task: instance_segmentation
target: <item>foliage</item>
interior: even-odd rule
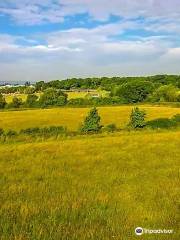
[[[60,90],[55,89],[51,88],[49,88],[44,91],[44,92],[40,97],[39,102],[40,106],[44,107],[49,106],[61,106],[66,104],[67,102],[67,94],[64,93]]]
[[[1,137],[4,133],[4,131],[1,127],[0,129],[0,135]]]
[[[15,96],[12,98],[12,101],[9,105],[8,103],[8,107],[13,108],[20,108],[20,105],[21,107],[23,103],[21,98],[19,98]]]
[[[5,108],[6,104],[7,104],[4,96],[0,93],[0,109],[1,109]]]
[[[8,130],[5,135],[8,137],[13,137],[18,135],[16,131],[12,130]]]
[[[167,129],[172,128],[177,126],[177,123],[171,119],[167,118],[158,118],[160,119],[155,119],[147,122],[146,125],[148,127],[154,129],[162,129],[160,128]]]
[[[99,115],[98,116],[98,111],[95,107],[91,109],[84,121],[83,125],[81,127],[81,132],[85,133],[92,132],[98,132],[101,128],[102,126],[100,124],[101,119]]]
[[[27,97],[25,104],[27,107],[35,107],[37,104],[38,96],[34,94],[29,94]]]
[[[20,132],[20,134],[24,134],[26,135],[46,137],[57,136],[61,134],[65,134],[67,131],[67,129],[65,127],[61,126],[48,126],[50,127],[45,127],[41,128],[37,127],[33,128],[22,129]]]
[[[128,103],[133,103],[142,102],[147,98],[148,94],[150,94],[153,90],[153,85],[151,82],[145,81],[134,81],[132,82],[126,83],[122,85],[118,88],[117,87],[115,93],[113,94],[122,98]]]
[[[179,101],[179,94],[180,96],[179,90],[178,88],[172,85],[163,85],[165,86],[161,86],[150,95],[148,100],[152,102],[174,102]]]
[[[172,119],[174,121],[178,123],[180,123],[180,114],[177,114],[173,116]]]
[[[137,106],[136,108],[133,109],[130,116],[130,121],[129,126],[133,128],[134,129],[142,128],[146,125],[145,121],[145,117],[146,115],[145,111],[140,110]]]

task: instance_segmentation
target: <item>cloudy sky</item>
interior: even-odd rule
[[[0,2],[0,81],[30,81],[60,79],[71,77],[101,76],[148,75],[167,73],[170,74],[180,74],[180,0],[30,0],[4,0]]]

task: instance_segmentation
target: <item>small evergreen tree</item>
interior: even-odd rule
[[[146,114],[145,111],[140,110],[137,106],[136,108],[133,109],[130,116],[130,121],[129,126],[130,126],[135,129],[142,128],[145,126],[145,118]]]
[[[91,109],[88,115],[85,119],[83,124],[81,128],[81,132],[87,133],[90,132],[97,132],[101,129],[102,125],[101,127],[100,122],[101,119],[98,113],[98,111],[95,107]]]

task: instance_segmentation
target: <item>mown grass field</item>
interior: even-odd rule
[[[6,129],[12,129],[17,130],[30,127],[40,127],[52,125],[61,125],[65,126],[70,130],[77,130],[77,129],[89,110],[89,108],[55,108],[53,109],[41,109],[21,111],[5,111],[0,112],[0,127]],[[134,106],[118,106],[116,107],[99,107],[99,113],[102,119],[102,124],[104,125],[114,123],[119,127],[124,127],[129,120],[129,116],[131,111]],[[151,119],[163,117],[171,117],[176,114],[180,113],[180,108],[177,108],[165,106],[153,106],[143,105],[139,108],[146,110],[147,114],[147,119]]]
[[[80,137],[58,141],[52,141],[36,143],[0,144],[0,157],[1,201],[0,220],[1,225],[0,232],[1,240],[51,240],[67,239],[78,240],[105,240],[114,239],[123,240],[130,239],[179,240],[178,224],[179,218],[179,175],[178,168],[180,156],[180,132],[146,132],[125,132],[108,135],[100,135]],[[135,235],[134,230],[138,226],[151,229],[173,229],[174,233],[170,235],[144,235],[140,237]]]

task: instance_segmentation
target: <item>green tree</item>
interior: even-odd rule
[[[145,111],[140,110],[137,106],[136,108],[133,109],[130,116],[130,121],[129,126],[133,128],[134,129],[142,128],[146,125],[145,122],[145,118],[146,114]]]
[[[6,102],[5,98],[0,92],[0,109],[3,109],[7,103]]]
[[[178,101],[179,95],[179,88],[176,87],[171,84],[167,85],[161,86],[150,95],[148,99],[153,102],[174,102]]]
[[[17,98],[15,95],[12,100],[12,103],[9,105],[14,108],[19,108],[23,103],[22,104],[22,99],[21,98]]]
[[[98,111],[95,107],[91,109],[84,121],[83,125],[81,127],[81,132],[85,133],[92,132],[98,132],[100,130],[102,126],[100,124],[101,119],[98,113]]]
[[[37,103],[38,96],[34,94],[29,94],[27,97],[26,102],[26,106],[29,107],[34,107],[38,104]]]
[[[153,90],[154,87],[152,83],[147,81],[141,81],[138,80],[122,84],[120,87],[116,87],[113,93],[112,94],[120,97],[124,99],[126,101],[124,102],[131,103],[141,102],[143,101],[147,98],[148,94],[150,94]]]
[[[48,89],[47,88],[41,96],[40,95],[39,103],[42,107],[51,106],[61,106],[66,104],[67,102],[67,94],[64,93],[60,90],[55,89],[51,88]]]

